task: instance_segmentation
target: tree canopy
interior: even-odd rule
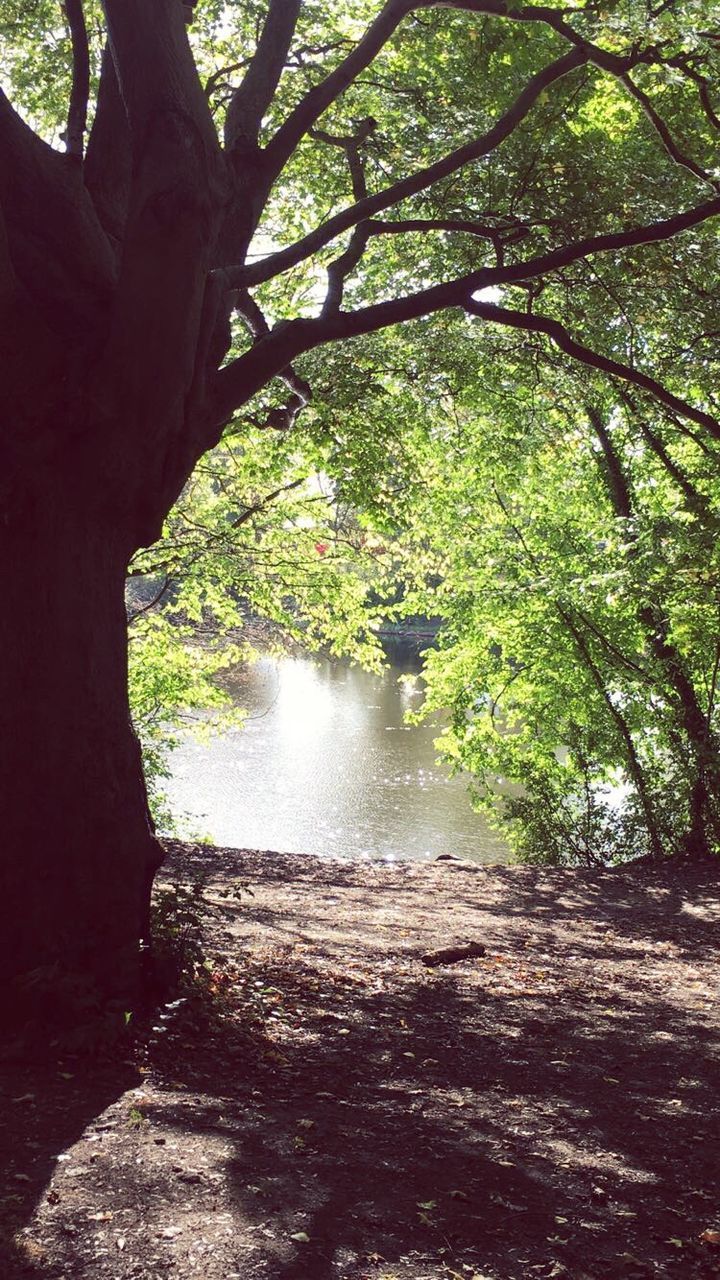
[[[285,549],[293,544],[293,586],[322,633],[349,644],[368,582],[352,565],[363,541],[328,535],[332,558],[294,551],[326,540],[298,480],[312,470],[328,478],[333,500],[412,551],[417,599],[442,599],[451,647],[435,660],[438,690],[456,707],[454,751],[481,775],[537,775],[540,800],[560,796],[556,746],[569,746],[575,782],[619,773],[652,851],[709,847],[716,830],[714,503],[720,425],[714,387],[717,331],[717,37],[710,0],[521,5],[512,0],[355,0],[351,3],[97,0],[1,0],[0,14],[0,312],[0,502],[4,599],[0,776],[10,817],[2,896],[12,916],[34,915],[26,933],[51,953],[70,932],[107,951],[107,934],[136,939],[159,853],[148,824],[136,745],[127,728],[127,659],[120,591],[129,563],[165,568],[180,554],[191,584],[196,515],[211,557],[236,558],[260,600],[282,583]],[[489,735],[475,704],[506,684],[503,712],[519,731]],[[273,496],[285,504],[286,524],[258,528]],[[667,816],[666,787],[678,776],[680,822]],[[187,599],[190,613],[213,594],[212,574]],[[28,877],[16,870],[21,849],[30,857]],[[40,791],[54,820],[36,811]],[[253,557],[251,530],[266,543]],[[151,548],[166,527],[161,557]]]

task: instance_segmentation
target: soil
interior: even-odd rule
[[[592,872],[446,863],[386,865],[174,845],[164,877],[209,871],[209,951],[216,967],[206,981],[218,1011],[207,1017],[190,1002],[166,1009],[143,1045],[111,1055],[68,1054],[58,1065],[4,1067],[0,1116],[6,1248],[1,1280],[17,1277],[132,1280],[509,1280],[720,1276],[720,1089],[716,953],[720,900],[718,864]],[[431,969],[422,955],[469,942],[480,943],[486,954]]]

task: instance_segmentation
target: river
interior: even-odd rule
[[[508,848],[470,806],[465,779],[451,778],[435,758],[438,723],[406,726],[403,715],[422,695],[397,681],[402,669],[390,665],[380,675],[318,657],[265,658],[237,672],[231,689],[239,705],[248,710],[246,725],[219,733],[202,743],[188,735],[169,759],[171,775],[166,787],[170,807],[187,828],[221,845],[357,858],[429,859],[447,852],[479,862],[506,861]]]

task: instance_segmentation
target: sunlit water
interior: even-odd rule
[[[349,857],[428,859],[447,852],[478,861],[506,860],[507,847],[470,807],[466,781],[450,777],[436,759],[437,725],[406,726],[403,714],[420,696],[398,682],[399,670],[391,666],[378,676],[358,668],[314,658],[265,659],[242,671],[233,687],[239,705],[248,710],[247,724],[202,742],[187,738],[169,760],[172,774],[167,788],[171,807],[197,834],[206,835],[221,845]]]

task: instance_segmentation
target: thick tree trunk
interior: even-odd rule
[[[16,977],[37,969],[78,971],[106,992],[125,993],[131,989],[137,969],[138,945],[160,850],[151,831],[138,743],[130,723],[127,689],[127,647],[123,584],[131,544],[114,519],[103,512],[77,479],[67,484],[57,477],[20,510],[9,511],[0,526],[0,887],[0,982],[17,990]]]

